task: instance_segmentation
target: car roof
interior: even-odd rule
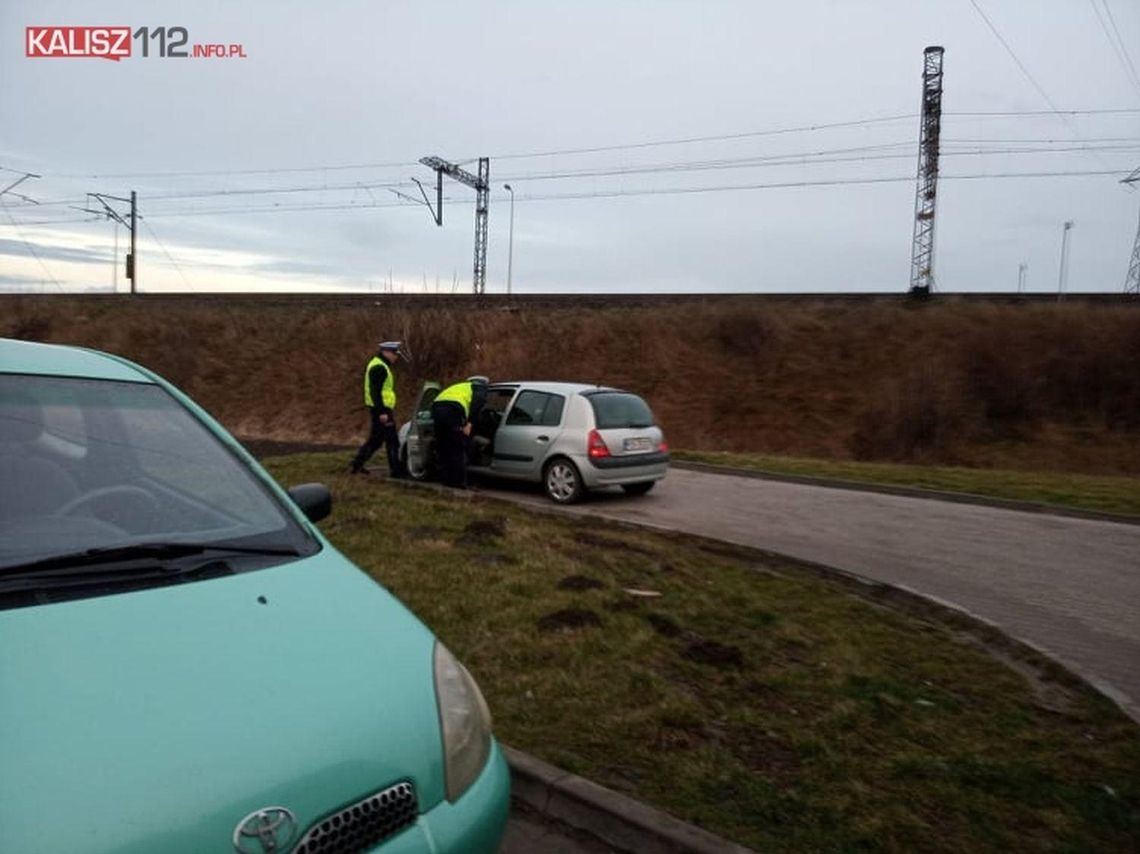
[[[139,368],[127,361],[106,353],[79,347],[47,344],[11,339],[0,338],[0,373],[59,376],[146,383],[154,383],[153,379]]]
[[[550,381],[506,381],[491,383],[489,389],[522,387],[527,389],[551,393],[556,393],[568,395],[576,393],[585,393],[597,391],[620,391],[611,387],[591,384]]]

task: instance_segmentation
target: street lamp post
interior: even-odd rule
[[[504,189],[510,193],[511,197],[509,235],[508,266],[507,294],[510,295],[512,290],[513,243],[514,200],[514,192],[512,188],[509,184],[504,184]]]
[[[1067,269],[1069,233],[1075,223],[1072,221],[1064,221],[1063,226],[1061,249],[1061,256],[1059,265],[1058,288],[1058,302],[1063,299]]]

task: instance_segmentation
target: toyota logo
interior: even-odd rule
[[[257,810],[242,819],[233,832],[233,847],[240,854],[276,854],[287,849],[293,842],[297,833],[297,823],[294,815],[288,808],[273,806]]]

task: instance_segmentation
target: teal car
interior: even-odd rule
[[[497,849],[508,817],[509,777],[482,694],[467,670],[400,602],[337,551],[314,525],[332,509],[328,488],[314,483],[283,491],[224,429],[186,396],[145,368],[96,351],[0,339],[0,851],[138,854],[157,852],[477,852]]]

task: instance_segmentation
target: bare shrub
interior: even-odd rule
[[[38,313],[23,311],[19,311],[10,316],[6,329],[3,333],[4,337],[29,341],[47,341],[52,331],[52,323],[50,317]]]
[[[972,438],[976,417],[954,373],[946,370],[944,365],[936,366],[928,363],[915,366],[901,377],[889,379],[856,417],[850,445],[853,456],[859,460],[919,460],[935,458],[953,462],[956,447]]]
[[[776,346],[775,335],[772,323],[762,315],[753,313],[734,313],[718,318],[715,323],[713,335],[714,340],[722,351],[731,356],[758,358],[772,350]]]
[[[1000,439],[1015,439],[1025,436],[1042,413],[1039,391],[1041,380],[1031,359],[1007,341],[993,337],[974,335],[965,337],[960,351],[961,369],[965,386],[964,391],[978,408],[986,431],[990,437]]]

